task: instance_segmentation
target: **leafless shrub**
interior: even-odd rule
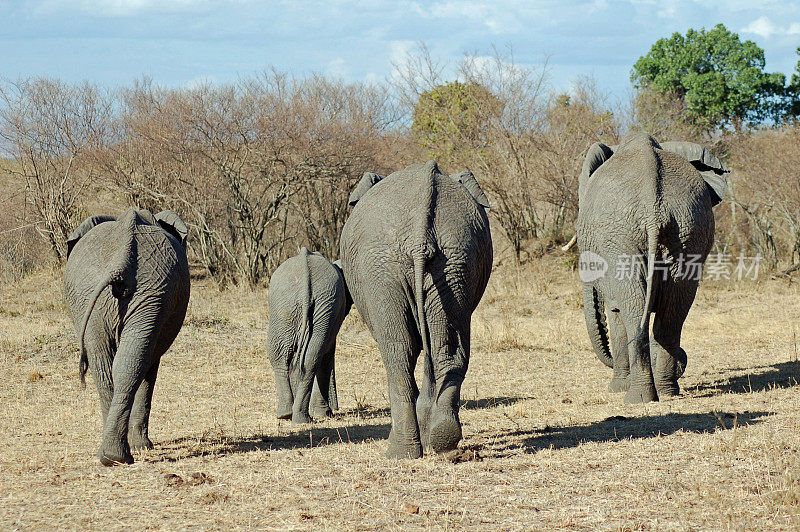
[[[122,107],[108,148],[97,161],[132,204],[143,207],[171,208],[184,215],[193,230],[195,255],[218,282],[244,282],[254,286],[268,276],[286,256],[302,243],[335,259],[338,251],[338,236],[347,214],[347,196],[352,186],[365,170],[379,170],[377,152],[385,115],[385,97],[376,88],[330,80],[317,76],[301,79],[272,71],[229,85],[216,86],[208,84],[189,89],[163,89],[145,80],[121,92]]]
[[[380,160],[381,137],[386,124],[388,103],[384,92],[375,87],[358,84],[346,84],[340,81],[314,76],[295,86],[296,93],[292,100],[292,116],[299,129],[293,149],[296,160],[293,170],[296,191],[291,200],[293,213],[297,216],[300,239],[332,260],[338,257],[338,245],[339,235],[349,212],[348,201],[349,192],[365,171],[385,172],[393,169]]]
[[[66,258],[66,238],[79,220],[81,197],[87,185],[97,178],[96,170],[87,162],[92,152],[98,150],[104,141],[111,101],[100,89],[86,82],[74,85],[48,78],[31,78],[12,83],[4,83],[0,89],[0,133],[7,152],[16,163],[8,166],[8,171],[26,183],[26,196],[39,218],[36,228],[47,240],[57,260],[62,263]]]
[[[578,210],[578,178],[586,152],[593,143],[600,142],[611,144],[618,142],[620,126],[617,116],[610,110],[605,97],[598,89],[593,79],[588,77],[575,80],[571,95],[563,94],[549,98],[546,110],[546,121],[544,129],[537,139],[533,165],[539,198],[551,207],[549,211],[550,219],[546,225],[552,238],[560,239],[565,225],[574,221]]]
[[[577,212],[577,179],[585,152],[592,143],[599,140],[608,142],[617,140],[619,127],[616,117],[604,107],[605,102],[590,80],[579,80],[572,96],[552,96],[548,91],[546,65],[535,67],[516,64],[511,54],[502,54],[496,50],[490,56],[468,55],[459,64],[456,82],[443,83],[444,67],[435,62],[424,47],[396,67],[398,90],[402,102],[413,107],[413,129],[420,143],[443,164],[457,171],[465,167],[474,172],[490,196],[493,215],[500,224],[518,260],[532,239],[544,237],[548,239],[560,238],[565,224],[573,220]]]
[[[747,246],[760,253],[774,265],[781,259],[786,260],[793,265],[800,261],[800,183],[797,178],[797,169],[800,164],[800,127],[796,124],[790,124],[779,129],[741,133],[735,138],[730,147],[732,165],[734,172],[734,201],[747,215],[750,237],[746,242]]]
[[[636,128],[651,135],[656,139],[665,141],[676,140],[700,142],[704,140],[700,129],[693,125],[688,117],[685,102],[676,95],[662,93],[650,88],[643,88],[634,93],[627,109],[625,119],[627,128]]]
[[[0,161],[0,203],[3,207],[0,211],[0,283],[14,282],[31,272],[48,258],[48,249],[35,230],[33,220],[35,215],[26,200],[24,183],[15,180],[13,175],[9,173],[9,167],[14,163],[7,161]]]

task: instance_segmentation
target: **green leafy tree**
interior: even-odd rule
[[[502,103],[488,90],[478,83],[453,81],[435,87],[422,93],[413,112],[412,130],[424,148],[428,150],[429,156],[441,162],[463,161],[470,151],[479,150],[486,145],[492,121],[498,117],[502,111]]]
[[[647,55],[640,57],[633,67],[631,79],[637,89],[651,88],[663,93],[672,93],[684,101],[690,120],[697,124],[709,128],[733,126],[739,128],[743,122],[755,123],[786,118],[794,102],[786,86],[786,76],[781,73],[768,73],[764,71],[765,66],[764,51],[750,40],[742,42],[737,34],[731,32],[721,23],[710,30],[688,30],[685,36],[677,33],[657,41]]]

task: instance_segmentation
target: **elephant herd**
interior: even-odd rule
[[[424,450],[440,453],[455,449],[462,435],[459,417],[460,391],[469,363],[471,317],[487,286],[493,263],[488,200],[471,172],[448,176],[431,160],[384,176],[366,172],[349,197],[352,211],[340,235],[340,258],[335,263],[305,248],[277,268],[269,282],[267,352],[275,374],[279,418],[305,423],[338,409],[334,360],[337,332],[354,303],[380,349],[387,374],[391,414],[388,457],[421,457]],[[679,142],[659,143],[647,135],[632,132],[617,146],[593,145],[588,151],[579,179],[579,211],[577,232],[586,321],[591,343],[600,360],[613,368],[612,391],[627,391],[626,402],[644,402],[679,393],[677,381],[686,366],[686,355],[680,346],[681,329],[699,282],[683,272],[684,256],[702,264],[713,242],[714,222],[712,208],[725,194],[727,168],[700,145]],[[160,360],[178,334],[186,314],[190,289],[186,249],[187,227],[175,213],[132,210],[120,217],[92,216],[70,234],[64,280],[66,307],[80,338],[80,378],[91,369],[100,399],[104,430],[98,456],[104,466],[132,462],[131,450],[153,448],[147,432],[152,394]],[[624,257],[641,256],[643,267],[626,278],[615,274]],[[413,372],[421,352],[424,366],[422,386],[418,388]],[[589,262],[601,264],[603,274],[584,275],[584,266]],[[649,339],[649,316],[654,315],[653,338]]]

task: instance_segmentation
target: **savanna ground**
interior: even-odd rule
[[[299,428],[275,419],[274,379],[264,349],[267,323],[265,290],[219,290],[208,281],[195,278],[189,312],[183,330],[161,364],[150,428],[155,450],[136,454],[134,466],[103,468],[94,456],[100,440],[100,412],[92,381],[82,390],[77,374],[78,347],[63,307],[59,272],[43,271],[0,289],[0,527],[7,529],[49,528],[270,529],[478,528],[503,529],[794,529],[800,527],[800,392],[796,329],[800,323],[800,288],[791,279],[762,277],[758,282],[704,282],[685,328],[683,343],[690,357],[680,398],[653,404],[625,406],[621,396],[605,391],[611,374],[591,352],[583,320],[577,279],[562,257],[550,257],[524,266],[498,265],[473,320],[473,355],[462,393],[463,451],[450,459],[387,460],[384,455],[390,422],[384,369],[372,338],[355,312],[347,318],[340,337],[337,364],[341,412],[332,419]]]

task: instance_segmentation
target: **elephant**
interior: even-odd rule
[[[293,423],[310,423],[309,408],[314,418],[330,416],[338,407],[335,376],[334,359],[337,334],[352,305],[340,264],[331,262],[318,253],[311,253],[303,246],[298,255],[283,262],[275,271],[270,280],[268,296],[269,322],[267,350],[274,371],[278,398],[277,418],[292,419]]]
[[[441,172],[434,160],[423,164],[415,164],[384,177],[367,172],[348,198],[353,209],[343,228],[340,240],[340,256],[345,279],[355,304],[379,347],[387,373],[391,416],[391,427],[387,456],[391,458],[422,457],[423,449],[441,453],[455,449],[462,435],[459,417],[460,389],[466,374],[470,352],[470,330],[471,316],[485,290],[492,268],[492,243],[487,212],[489,204],[478,183],[469,171],[453,177]],[[420,351],[424,352],[424,374],[421,392],[417,387],[414,371]]]
[[[579,179],[579,210],[576,231],[580,254],[579,268],[582,280],[585,319],[592,346],[599,359],[614,370],[610,390],[616,392],[626,391],[625,403],[647,402],[680,394],[678,379],[686,369],[687,355],[680,345],[682,327],[695,297],[703,264],[713,244],[715,227],[713,207],[720,202],[726,191],[728,168],[702,146],[686,142],[659,142],[645,134],[631,131],[618,146],[609,147],[597,142],[588,150]],[[652,341],[649,336],[651,314],[653,318]]]
[[[152,395],[161,357],[172,344],[183,324],[190,295],[190,282],[186,251],[187,227],[174,212],[164,211],[154,215],[148,210],[129,210],[118,219],[103,215],[89,217],[67,239],[68,256],[63,275],[66,308],[79,336],[80,348],[79,373],[84,384],[87,369],[91,369],[100,399],[103,422],[103,434],[98,456],[102,465],[133,463],[132,451],[153,448],[148,432]]]

